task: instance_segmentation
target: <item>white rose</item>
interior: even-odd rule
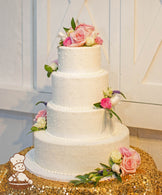
[[[37,123],[34,124],[35,127],[40,128],[40,129],[45,128],[46,124],[46,120],[45,117],[40,117],[37,119]]]
[[[67,35],[61,32],[60,33],[59,31],[58,36],[63,42],[67,37]]]
[[[112,171],[118,173],[116,174],[120,174],[120,169],[119,165],[115,164],[113,164],[112,167]]]
[[[120,102],[121,98],[120,99],[119,95],[115,94],[117,95],[115,95],[111,98],[111,102],[112,106],[114,106]]]
[[[50,63],[50,67],[51,67],[53,71],[57,70],[58,66],[56,63],[52,63],[51,65]]]

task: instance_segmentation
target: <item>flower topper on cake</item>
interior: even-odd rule
[[[120,181],[122,181],[122,176],[124,176],[128,174],[132,174],[135,173],[141,162],[140,154],[132,148],[121,147],[117,150],[115,150],[110,154],[109,163],[108,165],[101,163],[100,164],[102,168],[97,168],[93,171],[89,173],[83,175],[79,175],[75,177],[78,178],[75,180],[69,181],[75,185],[83,184],[87,183],[91,183],[95,185],[100,181],[105,181],[111,179],[117,178]]]
[[[96,45],[102,45],[103,41],[100,37],[99,35],[100,34],[95,31],[95,27],[91,25],[84,24],[84,23],[77,25],[74,19],[75,18],[72,18],[71,23],[71,27],[69,28],[64,28],[65,32],[65,34],[61,32],[59,33],[59,37],[61,38],[60,42],[60,46],[73,47],[91,46]]]
[[[74,47],[81,47],[85,46],[90,47],[96,45],[101,45],[103,44],[103,40],[102,39],[96,31],[94,26],[85,24],[84,23],[80,24],[77,25],[77,24],[74,19],[75,18],[72,18],[71,23],[71,27],[69,28],[64,28],[65,33],[59,32],[58,37],[59,35],[60,41],[59,46]],[[47,77],[50,77],[52,73],[53,72],[58,70],[58,62],[57,60],[53,60],[50,65],[45,64],[44,67],[44,68],[47,72]]]
[[[33,132],[47,129],[47,112],[45,108],[44,110],[40,110],[37,114],[34,119],[35,124],[31,127],[31,131],[29,133]],[[41,103],[43,103],[46,107],[47,105],[47,103],[43,101],[40,101],[35,104],[37,105]]]
[[[118,90],[112,90],[111,88],[107,88],[107,91],[103,91],[104,98],[102,98],[100,102],[94,104],[95,107],[98,108],[103,108],[107,110],[109,113],[111,119],[113,115],[116,116],[119,121],[122,122],[119,116],[113,111],[112,107],[119,103],[120,99],[119,95],[123,96],[126,99],[125,95],[120,91]]]

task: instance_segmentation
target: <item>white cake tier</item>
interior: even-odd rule
[[[123,125],[119,123],[115,123],[115,130],[112,135],[108,135],[108,136],[101,139],[100,138],[92,139],[88,141],[80,140],[73,140],[60,138],[53,136],[46,131],[34,132],[34,143],[35,149],[27,153],[25,163],[27,169],[38,176],[58,181],[68,181],[72,179],[77,175],[87,173],[94,170],[95,168],[99,167],[99,163],[103,163],[107,164],[108,162],[109,156],[112,151],[117,149],[122,146],[129,147],[129,130]]]
[[[76,139],[93,139],[99,137],[99,138],[104,137],[104,136],[109,134],[112,129],[112,124],[105,118],[109,118],[109,114],[104,111],[106,110],[91,107],[91,108],[75,108],[57,106],[51,102],[49,102],[47,106],[47,111],[48,115],[47,120],[48,132],[58,137]]]
[[[63,47],[65,46],[58,47],[58,57],[59,71],[64,72],[79,73],[83,73],[94,72],[99,70],[101,65],[101,55],[100,48],[101,48],[98,44],[97,46],[89,47]]]
[[[103,91],[104,89],[105,91],[108,86],[108,72],[100,69],[101,70],[94,73],[82,74],[76,73],[78,74],[64,73],[63,73],[59,71],[53,73],[52,76],[52,100],[54,104],[62,106],[75,107],[92,107],[94,103],[99,102],[103,97]]]

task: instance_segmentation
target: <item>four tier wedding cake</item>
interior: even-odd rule
[[[100,44],[93,44],[90,46],[85,46],[85,41],[82,47],[76,47],[76,42],[71,38],[69,47],[66,43],[69,44],[69,40],[65,40],[63,46],[58,47],[58,70],[52,73],[52,100],[47,105],[47,129],[45,130],[34,132],[34,148],[26,154],[25,164],[27,169],[28,170],[38,176],[57,181],[69,181],[75,178],[76,175],[89,172],[98,167],[99,163],[107,163],[110,153],[122,146],[129,147],[129,129],[114,117],[112,119],[109,112],[103,108],[96,108],[93,103],[100,102],[103,97],[103,91],[106,91],[108,87],[108,72],[101,68],[101,48]],[[113,108],[115,104],[113,101],[114,96],[111,103]],[[88,45],[91,40],[86,39]],[[70,46],[74,43],[74,47]]]

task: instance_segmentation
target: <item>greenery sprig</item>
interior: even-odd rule
[[[38,114],[39,116],[37,119],[36,121],[35,119],[36,123],[31,127],[31,129],[28,133],[28,134],[31,133],[38,131],[45,130],[47,129],[47,119],[45,119],[46,115],[46,110],[43,110],[39,112],[38,112],[37,116]],[[34,105],[45,104],[43,105],[47,106],[47,102],[43,101],[39,101]],[[39,121],[39,117],[42,119],[40,120]],[[45,117],[40,116],[43,115]],[[41,112],[43,113],[41,114],[40,112]],[[41,124],[42,125],[39,124],[40,122]]]
[[[103,94],[104,98],[102,98],[101,102],[96,102],[98,103],[92,104],[97,108],[103,108],[107,111],[109,112],[110,117],[111,119],[114,115],[122,124],[122,122],[120,118],[116,112],[112,109],[112,104],[111,102],[114,95],[115,97],[115,94],[119,94],[120,95],[124,98],[126,99],[125,95],[120,91],[118,90],[112,90],[112,89],[108,87],[106,91],[103,91]],[[103,101],[105,102],[102,102]]]
[[[109,112],[110,119],[111,117],[112,119],[113,115],[122,123],[122,120],[121,119],[116,112],[115,113],[111,107],[111,109],[105,108],[105,110]],[[103,108],[100,103],[100,102],[93,104],[96,108]]]
[[[72,18],[71,21],[71,27],[74,31],[76,27],[76,24],[74,18]],[[63,27],[64,31],[67,33],[70,29],[70,28]]]
[[[117,179],[121,182],[122,180],[119,173],[118,175],[117,173],[111,170],[113,169],[109,166],[105,164],[101,163],[100,164],[102,168],[97,168],[93,171],[89,173],[82,175],[77,175],[76,178],[78,179],[74,180],[71,180],[70,183],[72,183],[76,186],[80,184],[85,184],[89,183],[94,185],[96,186],[101,179],[108,177],[113,177],[111,176],[115,175]]]
[[[49,78],[51,76],[52,72],[59,70],[58,69],[58,67],[55,68],[55,69],[51,66],[53,65],[48,65],[46,64],[45,63],[44,68],[47,72],[47,77]]]

